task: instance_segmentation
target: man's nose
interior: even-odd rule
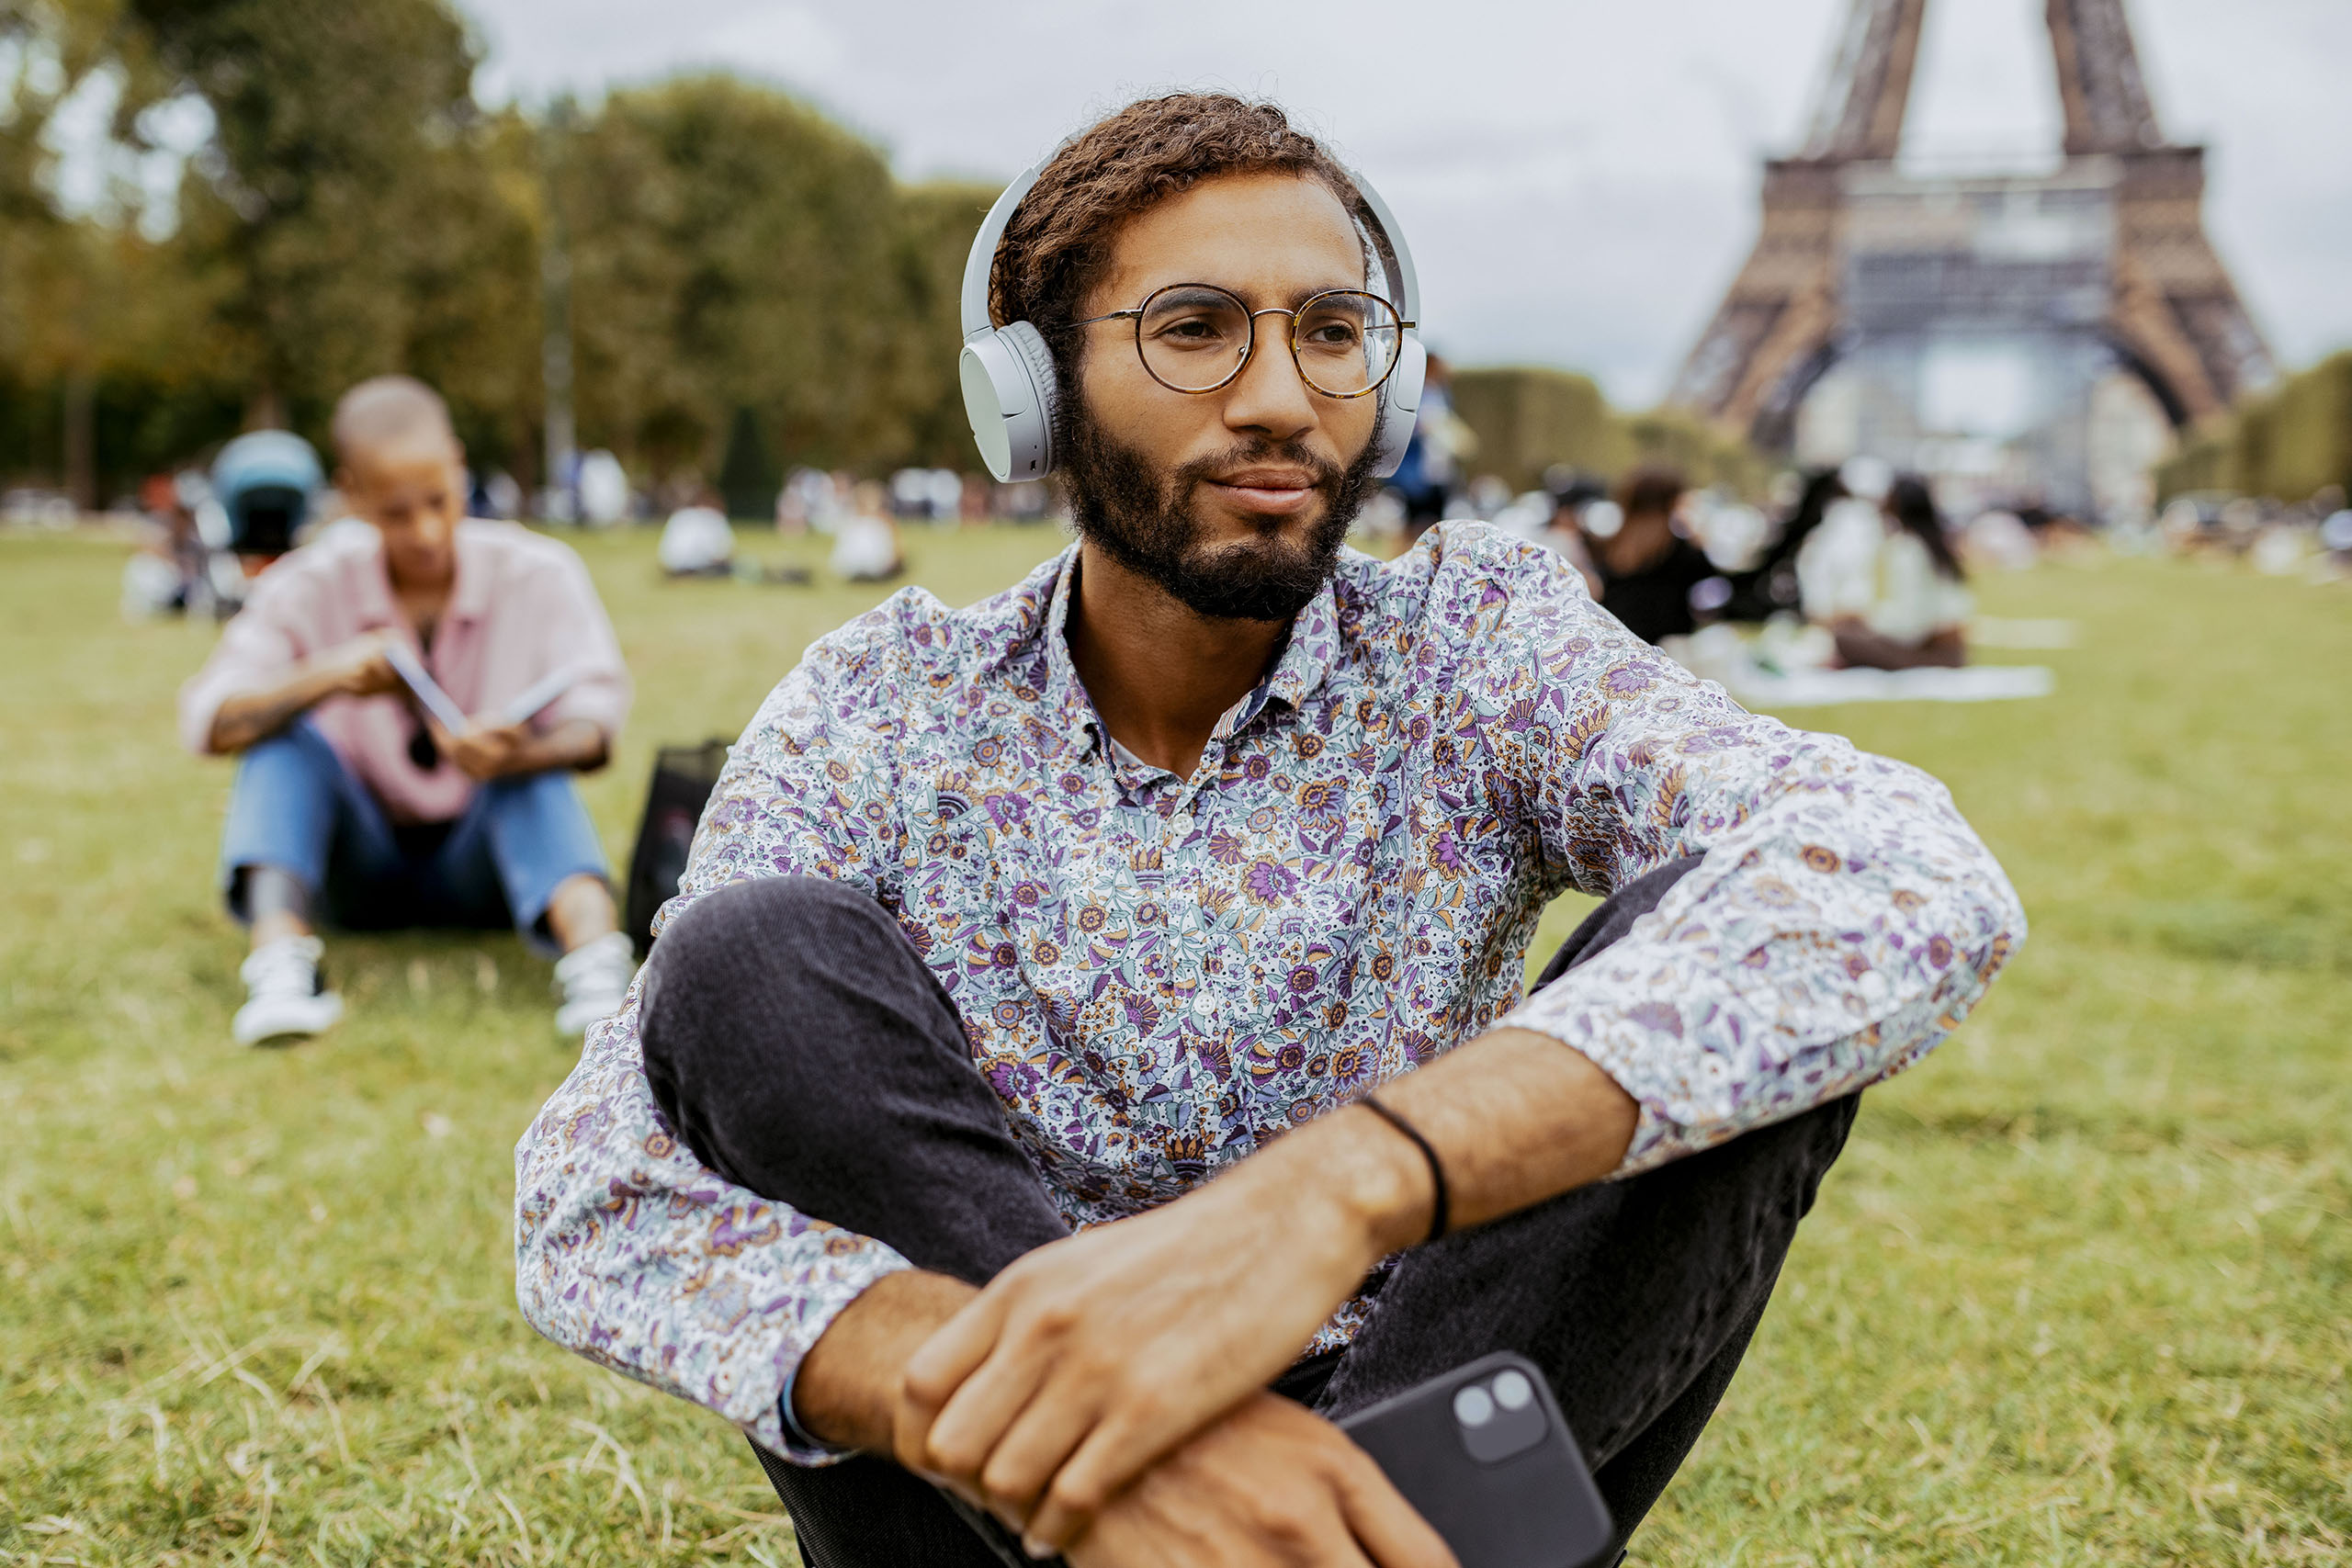
[[[1259,321],[1250,358],[1227,393],[1223,418],[1228,428],[1278,441],[1292,440],[1313,427],[1319,422],[1319,412],[1290,350],[1289,316],[1270,313]]]

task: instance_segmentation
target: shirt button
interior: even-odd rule
[[[1214,1018],[1220,1010],[1220,1004],[1216,997],[1205,994],[1196,996],[1193,1005],[1193,1010],[1197,1016],[1205,1020]]]

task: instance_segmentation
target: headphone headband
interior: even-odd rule
[[[1048,165],[1071,139],[1066,139],[1045,157],[1028,167],[1007,186],[985,215],[967,256],[960,291],[961,329],[966,342],[995,326],[989,312],[989,288],[996,253],[1015,211]],[[1400,315],[1407,321],[1419,320],[1418,279],[1412,257],[1392,212],[1378,193],[1355,169],[1340,165],[1358,197],[1359,211],[1351,215],[1362,221],[1374,241],[1374,256],[1387,275]]]
[[[1044,158],[1034,164],[1003,190],[985,217],[967,256],[961,289],[961,327],[966,343],[993,328],[989,307],[989,282],[997,249],[1015,210],[1040,176],[1046,164],[1067,145],[1067,139]]]

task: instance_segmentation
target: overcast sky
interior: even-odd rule
[[[1382,189],[1409,233],[1423,280],[1427,339],[1460,362],[1547,362],[1591,370],[1620,402],[1657,398],[1753,239],[1758,156],[1795,146],[1847,0],[463,0],[488,48],[482,95],[530,101],[715,65],[791,87],[882,144],[901,175],[1011,176],[1065,133],[1131,96],[1174,85],[1215,85],[1276,96]],[[2352,4],[2345,0],[2130,0],[2141,54],[2168,134],[2211,143],[2208,224],[2277,352],[2291,367],[2352,341]],[[1966,152],[2018,164],[2055,148],[2058,118],[2041,0],[1937,0],[1915,86],[1905,153],[1941,163]]]

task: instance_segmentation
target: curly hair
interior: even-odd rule
[[[1294,128],[1281,107],[1223,94],[1183,93],[1137,100],[1080,133],[1054,155],[1023,200],[999,244],[990,273],[989,309],[995,323],[1028,320],[1063,359],[1082,303],[1108,263],[1115,235],[1124,221],[1215,176],[1277,172],[1317,180],[1355,214],[1362,200],[1348,173],[1314,138]]]

